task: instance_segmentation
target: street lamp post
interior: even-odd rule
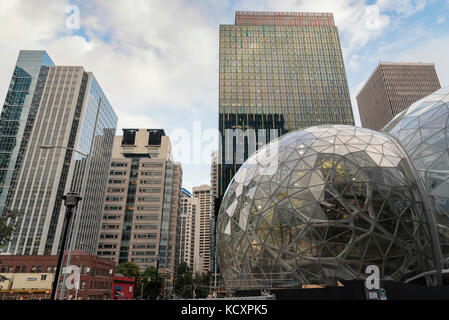
[[[64,203],[67,209],[66,214],[64,221],[63,228],[61,236],[61,240],[59,248],[59,253],[56,271],[55,276],[53,280],[53,286],[51,294],[51,300],[55,300],[55,297],[60,275],[60,271],[64,254],[64,251],[67,237],[68,229],[69,224],[72,216],[73,210],[77,205],[82,198],[75,192],[70,192],[63,196]]]
[[[151,277],[149,276],[145,277],[142,277],[142,283],[141,292],[141,296],[140,300],[144,299],[143,298],[143,293],[144,281],[146,278],[148,282],[151,282]]]
[[[73,227],[72,225],[72,234],[70,242],[69,241],[68,256],[66,262],[66,266],[70,266],[71,257],[74,244],[73,242],[76,241],[76,236],[78,231],[79,223],[79,214],[76,218],[75,216],[75,222]],[[61,149],[69,150],[73,152],[75,152],[85,157],[89,160],[90,159],[89,154],[86,154],[79,151],[73,148],[69,147],[60,146],[48,145],[41,145],[40,148],[44,150]],[[65,289],[64,282],[60,292],[60,300],[64,299],[65,293]],[[83,182],[87,171],[87,167],[84,171],[83,178]],[[66,279],[66,274],[64,274],[63,279],[63,283]]]
[[[156,258],[156,263],[157,261],[156,268],[156,292],[158,296],[159,294],[159,281],[158,283],[159,276],[158,272],[159,268],[160,258],[159,254]]]

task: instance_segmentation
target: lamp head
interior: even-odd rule
[[[63,196],[64,203],[66,207],[70,207],[71,208],[76,207],[79,201],[82,200],[82,197],[81,197],[75,192],[72,191]]]

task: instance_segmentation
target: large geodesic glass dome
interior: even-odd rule
[[[394,118],[383,130],[398,138],[402,146],[406,149],[423,179],[435,211],[435,215],[438,227],[441,248],[444,258],[445,267],[449,268],[449,87],[441,89],[426,97],[414,103],[408,108]]]
[[[333,126],[319,126],[292,132],[263,147],[244,163],[231,182],[222,201],[217,223],[217,256],[227,288],[242,289],[269,286],[296,286],[300,284],[322,284],[335,285],[337,280],[363,279],[367,276],[365,272],[368,265],[379,266],[381,278],[400,281],[433,268],[431,242],[425,207],[428,202],[421,196],[423,188],[417,181],[417,174],[410,165],[403,150],[391,137],[367,129],[337,125]]]

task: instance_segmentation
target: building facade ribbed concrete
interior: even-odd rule
[[[17,136],[22,135],[21,149],[16,162],[5,203],[5,208],[21,212],[17,228],[11,240],[3,250],[6,253],[17,255],[43,254],[57,254],[65,212],[62,196],[70,191],[75,191],[83,198],[73,216],[71,231],[76,218],[80,226],[73,235],[69,233],[69,239],[75,242],[72,247],[92,254],[96,252],[107,179],[117,121],[117,117],[101,88],[91,72],[87,72],[80,66],[51,66],[41,65],[39,73],[36,84],[24,132],[18,131]],[[8,96],[3,111],[11,107]],[[12,82],[17,83],[17,71],[17,67]],[[21,70],[20,76],[28,77]],[[3,128],[9,127],[3,123]]]
[[[402,63],[380,62],[356,97],[362,126],[376,131],[381,129],[398,114],[407,108],[414,102],[441,88],[441,86],[433,63]]]
[[[130,261],[137,263],[143,272],[146,267],[157,265],[157,256],[160,256],[159,272],[163,274],[168,273],[168,277],[172,280],[179,257],[179,236],[177,230],[179,224],[182,177],[182,168],[180,164],[173,161],[171,142],[162,129],[123,129],[123,136],[115,136],[112,160],[109,175],[109,179],[97,255],[121,263]]]

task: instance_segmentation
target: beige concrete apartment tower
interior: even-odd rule
[[[134,262],[140,266],[142,272],[149,266],[157,266],[157,257],[159,257],[159,272],[166,277],[167,283],[173,283],[173,277],[178,259],[177,227],[179,222],[181,187],[182,183],[182,169],[180,164],[173,161],[170,141],[162,129],[123,129],[123,136],[115,136],[113,152],[99,244],[97,254],[102,257],[121,263],[129,261]]]
[[[180,221],[178,234],[179,236],[179,253],[178,258],[179,264],[185,262],[189,266],[190,270],[193,270],[194,264],[194,260],[195,228],[196,211],[200,208],[199,198],[193,198],[191,193],[184,189],[183,189],[181,193],[181,198]]]
[[[194,272],[198,272],[202,273],[210,271],[210,265],[211,261],[210,252],[210,246],[211,226],[210,221],[211,199],[211,189],[210,185],[202,185],[197,187],[193,187],[193,197],[199,200],[199,210],[197,210],[195,219],[194,262]]]

